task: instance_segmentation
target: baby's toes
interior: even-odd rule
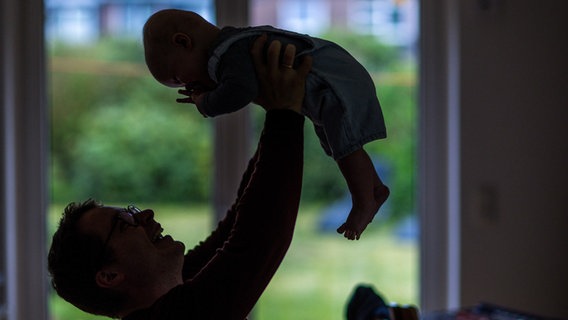
[[[350,240],[355,240],[356,234],[355,232],[351,230],[347,230],[345,233],[345,237]]]

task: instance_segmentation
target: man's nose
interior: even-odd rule
[[[145,224],[152,220],[154,216],[154,213],[152,209],[147,209],[143,210],[139,213],[136,216],[140,224]]]

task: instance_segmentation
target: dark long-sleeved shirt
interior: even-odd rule
[[[264,290],[281,263],[291,242],[299,205],[302,181],[303,159],[303,116],[288,110],[274,110],[267,112],[264,129],[262,133],[255,153],[248,165],[237,193],[237,199],[224,218],[208,238],[186,254],[183,271],[185,283],[174,288],[154,303],[150,308],[136,311],[125,318],[129,320],[146,319],[245,319]]]

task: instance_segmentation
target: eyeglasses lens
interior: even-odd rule
[[[119,218],[120,219],[132,226],[136,226],[138,225],[138,221],[136,220],[135,215],[140,213],[142,210],[133,205],[129,205],[125,210],[120,212],[118,216]]]

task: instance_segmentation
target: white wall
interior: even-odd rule
[[[568,319],[568,1],[562,0],[494,0],[490,1],[462,0],[459,11],[460,31],[460,94],[461,150],[460,155],[461,179],[461,305],[469,305],[481,301],[489,301],[524,310]],[[480,2],[488,3],[491,7],[481,11]]]

